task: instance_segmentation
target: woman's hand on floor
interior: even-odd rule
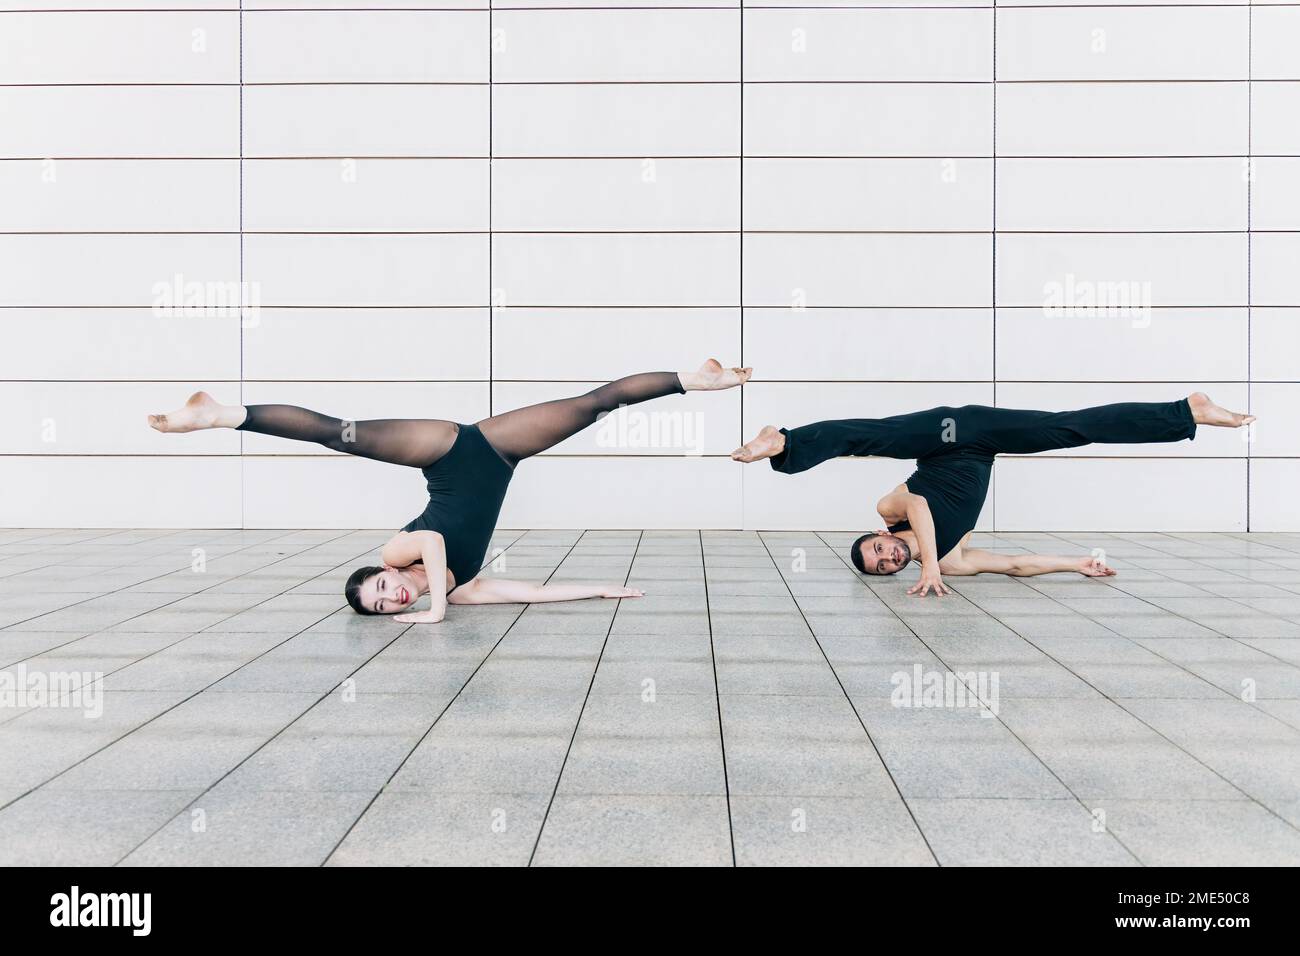
[[[1111,576],[1116,575],[1116,570],[1108,566],[1101,556],[1091,555],[1078,561],[1075,569],[1080,573],[1088,577]]]
[[[444,614],[429,610],[425,611],[400,614],[394,615],[394,620],[401,623],[419,624],[424,623],[439,623],[443,620]]]
[[[645,591],[642,589],[623,586],[611,586],[602,590],[600,596],[604,598],[636,598],[645,596]]]

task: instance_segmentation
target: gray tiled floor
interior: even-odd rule
[[[1121,575],[1105,582],[1069,575],[951,579],[952,597],[920,600],[904,594],[916,571],[892,579],[860,579],[843,560],[850,534],[592,531],[500,532],[500,575],[527,579],[624,581],[646,588],[646,599],[537,606],[453,607],[441,626],[411,626],[351,614],[338,593],[349,569],[372,558],[385,533],[326,531],[0,530],[0,672],[13,676],[98,674],[91,696],[0,703],[0,864],[640,864],[1123,865],[1300,863],[1300,534],[985,534],[979,543],[1000,550],[1105,551]],[[924,680],[948,681],[949,697],[899,707],[890,694],[919,667]]]

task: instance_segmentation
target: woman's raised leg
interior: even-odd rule
[[[491,417],[478,423],[483,435],[511,465],[551,448],[597,421],[600,416],[625,405],[632,405],[668,395],[697,390],[720,390],[741,385],[750,377],[752,369],[726,368],[711,358],[696,372],[649,372],[625,377],[601,386],[581,396],[537,404]]]
[[[320,444],[340,452],[390,463],[422,468],[432,464],[448,451],[456,439],[457,426],[449,421],[426,419],[343,420],[293,405],[221,405],[205,392],[197,392],[177,411],[161,415],[149,415],[149,424],[161,432],[177,433],[213,428],[231,428]]]

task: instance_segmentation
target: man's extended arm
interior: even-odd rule
[[[960,576],[984,573],[999,573],[1015,576],[1033,576],[1056,572],[1075,572],[1092,577],[1114,576],[1117,572],[1106,565],[1103,559],[1090,555],[1082,557],[1027,554],[1005,554],[979,549],[966,549],[959,555],[944,561],[942,565],[942,572],[947,575]]]

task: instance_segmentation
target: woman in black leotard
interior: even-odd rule
[[[342,420],[291,405],[221,406],[205,392],[196,393],[178,412],[148,417],[152,427],[165,432],[185,432],[220,426],[318,443],[337,451],[422,469],[430,498],[423,512],[398,531],[382,548],[383,567],[357,568],[344,587],[348,603],[361,614],[394,614],[408,609],[427,592],[432,603],[429,611],[403,615],[398,620],[422,623],[441,621],[448,603],[462,604],[560,601],[599,597],[637,597],[641,591],[620,586],[540,585],[478,577],[515,466],[524,459],[551,448],[621,406],[694,390],[721,390],[745,383],[752,369],[726,369],[712,359],[695,372],[653,372],[625,377],[573,398],[547,402],[493,416],[471,425],[428,419]]]

